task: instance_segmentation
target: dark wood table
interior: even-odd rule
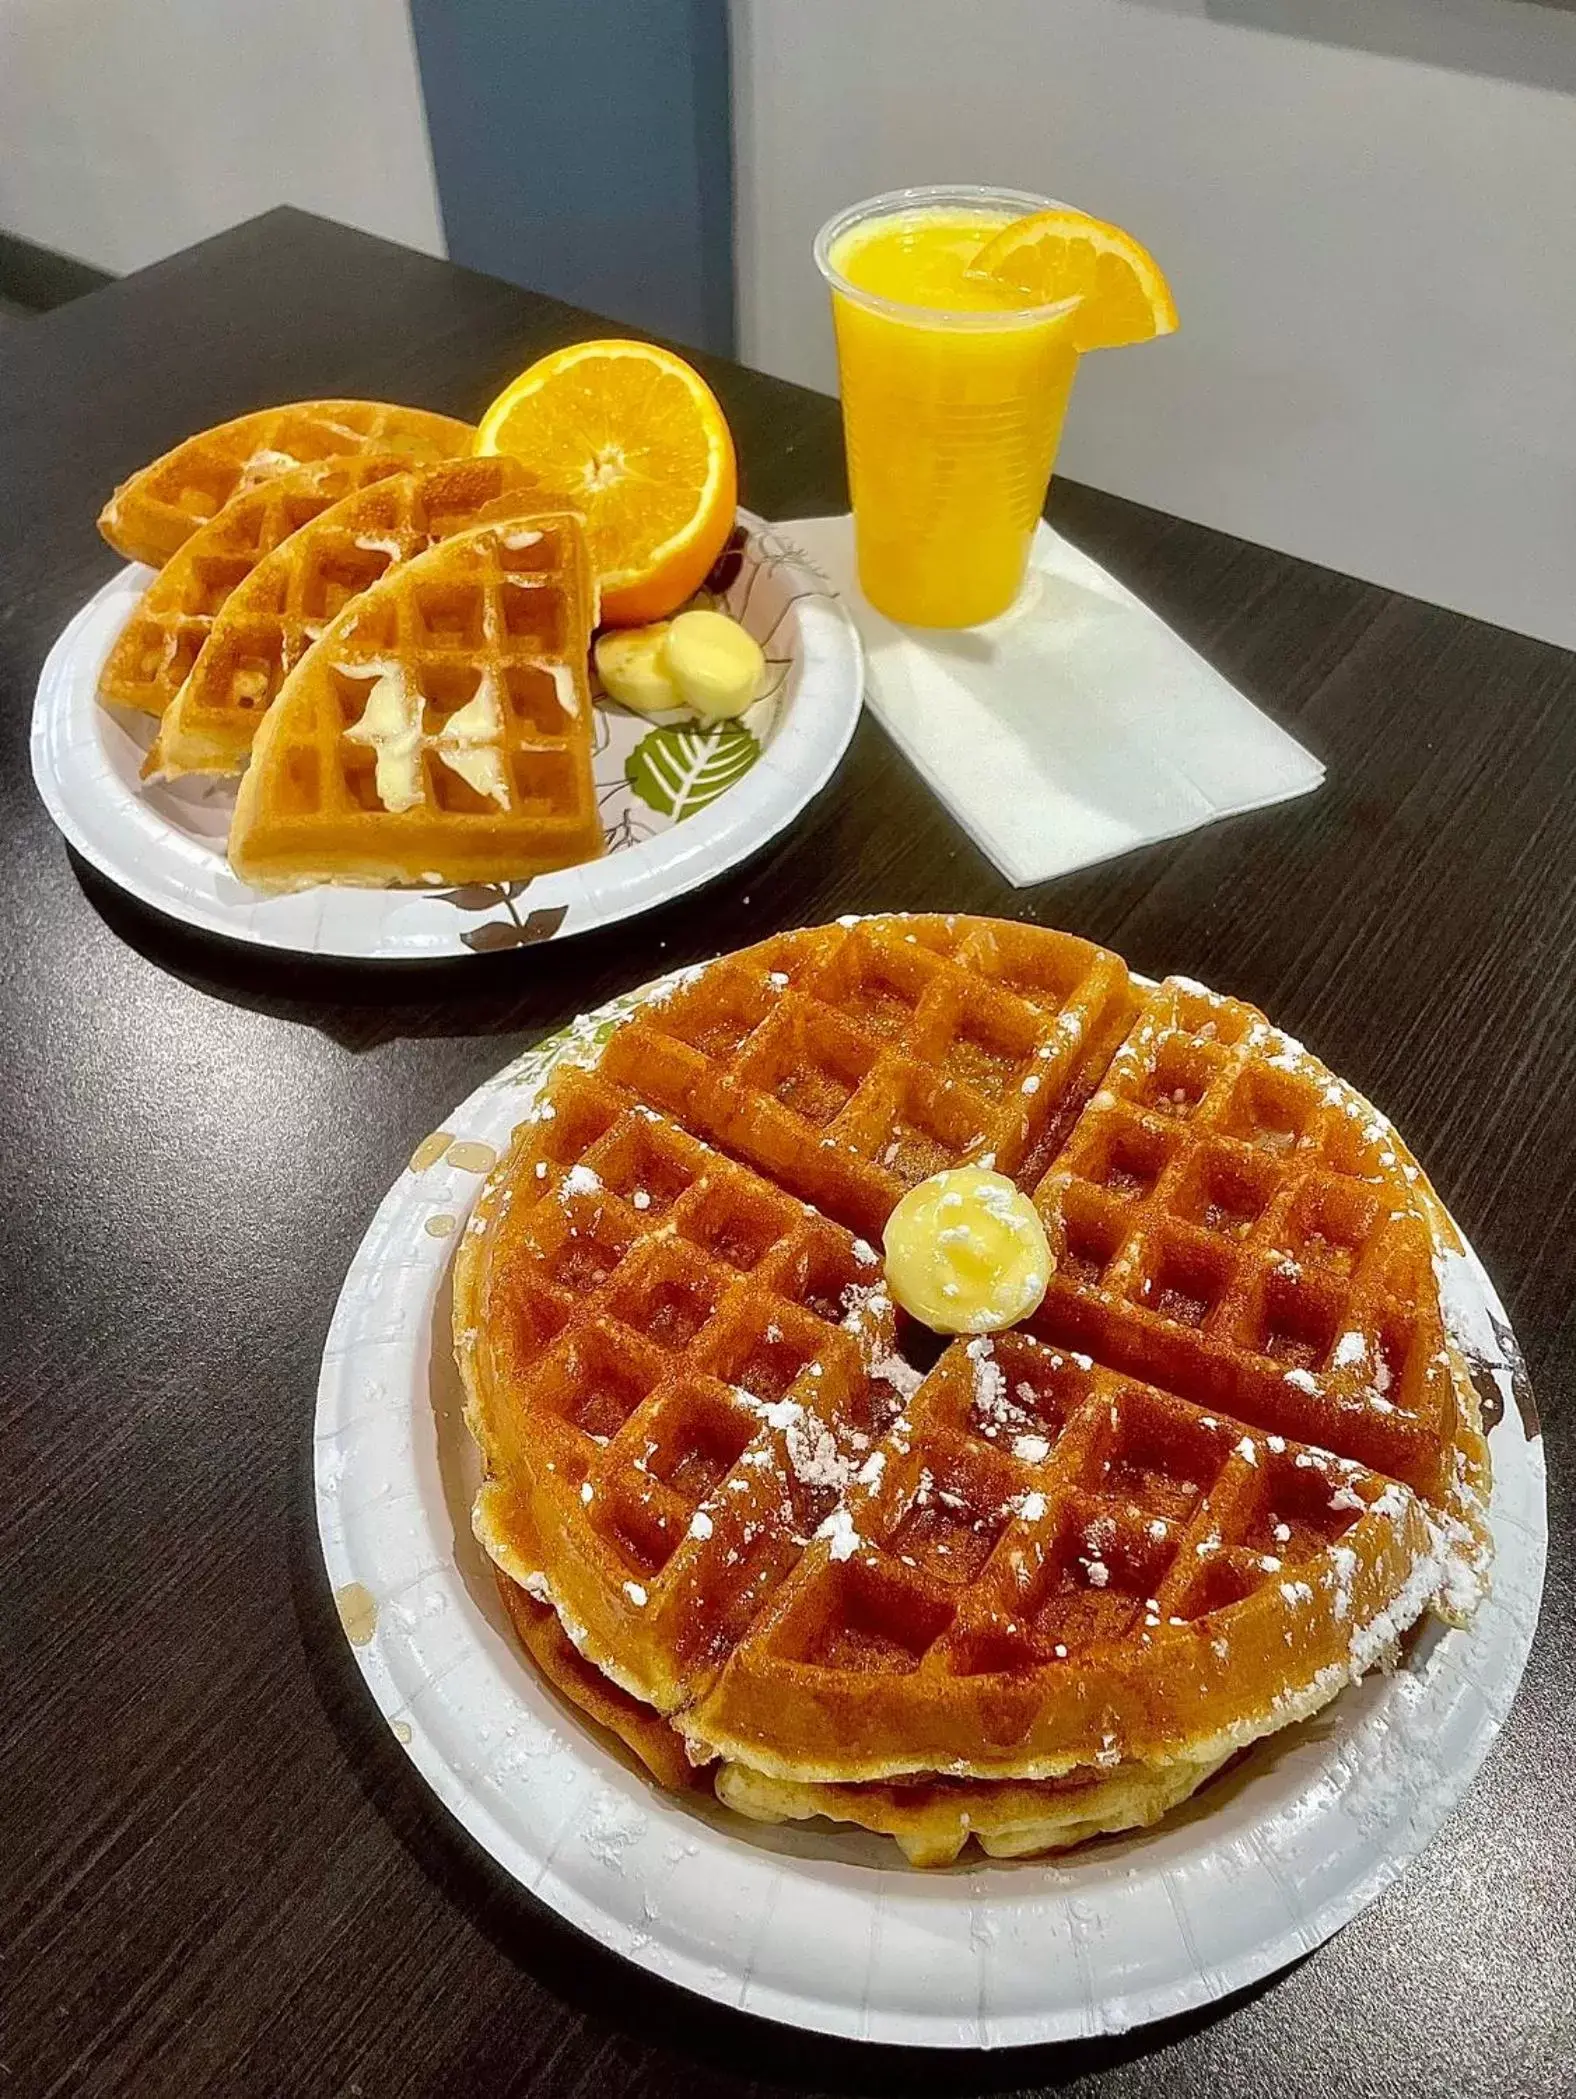
[[[0,340],[0,670],[7,758],[0,781],[8,1195],[2,1210],[5,1712],[0,1724],[4,1989],[0,2094],[714,2094],[763,2085],[888,2092],[1038,2088],[1229,2095],[1569,2092],[1572,2078],[1576,1789],[1570,1382],[1576,1367],[1576,818],[1576,657],[1080,487],[1057,485],[1055,520],[1330,764],[1321,793],[1032,891],[1008,889],[866,719],[838,777],[787,838],[707,892],[628,927],[565,945],[398,971],[272,959],[195,937],[134,907],[66,854],[28,780],[27,729],[37,669],[64,620],[116,565],[92,521],[113,482],[187,431],[268,401],[313,394],[381,394],[471,416],[536,353],[601,327],[575,310],[284,210],[25,325]],[[1555,1456],[1549,1602],[1524,1690],[1492,1759],[1447,1827],[1396,1889],[1293,1971],[1208,2011],[1103,2044],[951,2059],[825,2043],[707,2007],[600,1953],[507,1883],[429,1796],[366,1697],[334,1617],[315,1543],[308,1460],[318,1355],[341,1277],[374,1207],[420,1137],[514,1050],[658,968],[854,908],[953,908],[1031,917],[1112,943],[1141,969],[1187,971],[1259,1003],[1393,1113],[1496,1276],[1524,1342]],[[844,503],[836,407],[816,394],[703,360],[734,422],[748,504],[782,518]]]

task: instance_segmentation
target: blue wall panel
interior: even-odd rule
[[[452,259],[688,343],[725,352],[733,347],[732,188],[727,0],[410,0],[444,224]]]

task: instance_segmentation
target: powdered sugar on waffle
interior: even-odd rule
[[[979,1420],[1005,1427],[1010,1414],[1005,1376],[995,1359],[993,1347],[989,1337],[982,1336],[968,1342],[966,1350],[973,1372],[974,1406]]]
[[[840,1505],[832,1511],[818,1528],[815,1536],[829,1540],[829,1556],[834,1561],[846,1561],[858,1551],[862,1543],[850,1512]]]
[[[839,1498],[815,1530],[834,1562],[851,1559],[865,1547],[856,1513],[862,1504],[857,1488],[878,1483],[889,1451],[900,1455],[906,1447],[907,1420],[895,1423],[885,1449],[856,1451],[810,1410],[790,1398],[767,1403],[745,1394],[764,1427],[777,1431],[795,1482]],[[1389,1609],[1355,1630],[1347,1659],[1276,1702],[1276,1726],[1296,1708],[1311,1709],[1351,1677],[1359,1675],[1448,1579],[1448,1520],[1434,1529],[1435,1550],[1419,1559]],[[1053,1437],[1039,1434],[1037,1395],[1027,1382],[1013,1388],[992,1340],[982,1336],[966,1344],[974,1428],[1021,1460],[1041,1463],[1053,1449]],[[859,1342],[869,1369],[907,1400],[925,1379],[895,1348],[893,1307],[876,1274],[870,1281],[851,1284],[842,1295],[841,1326]],[[1359,1558],[1351,1546],[1329,1547],[1316,1576],[1296,1567],[1275,1585],[1287,1606],[1301,1612],[1323,1587],[1336,1619],[1350,1623]],[[1368,1504],[1340,1476],[1354,1465],[1325,1454],[1298,1451],[1296,1463],[1331,1467],[1335,1481],[1330,1506],[1399,1524],[1419,1506],[1407,1488],[1387,1487]],[[1091,1523],[1084,1533],[1083,1571],[1088,1587],[1120,1590],[1121,1558],[1110,1550],[1114,1535]],[[1339,1335],[1328,1358],[1332,1373],[1361,1368],[1368,1350],[1356,1332]],[[1268,1061],[1290,1071],[1305,1053],[1292,1041],[1266,1031],[1258,1045]],[[1236,1444],[1243,1463],[1269,1465],[1262,1452],[1284,1450],[1284,1440],[1255,1431]],[[1018,1493],[1009,1506],[1027,1521],[1039,1522],[1048,1511],[1047,1495],[1034,1490]],[[1376,1354],[1368,1396],[1377,1411],[1386,1411],[1391,1370]],[[918,1500],[964,1508],[927,1472]],[[1286,1371],[1287,1382],[1312,1397],[1325,1388],[1312,1369]],[[861,1241],[853,1249],[860,1266],[877,1270],[876,1251]],[[601,1182],[576,1184],[573,1168],[563,1184],[569,1194],[592,1194]],[[1463,1520],[1458,1541],[1464,1565],[1473,1535]],[[712,1533],[694,1517],[689,1534],[704,1541]],[[1279,1561],[1266,1554],[1264,1570],[1278,1573]]]
[[[860,1345],[871,1377],[891,1388],[904,1401],[914,1396],[925,1378],[884,1336],[890,1333],[894,1310],[883,1281],[868,1285],[850,1284],[842,1296],[845,1312],[842,1325]],[[864,1242],[856,1242],[855,1252],[858,1259],[858,1247]]]
[[[785,1430],[785,1444],[796,1476],[804,1485],[831,1489],[841,1495],[857,1472],[856,1461],[841,1450],[831,1430],[810,1420],[801,1409]]]

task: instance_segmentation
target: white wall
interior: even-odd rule
[[[280,203],[293,203],[441,255],[442,236],[406,0],[0,0],[0,228],[119,274]]]
[[[1183,319],[1177,338],[1089,359],[1080,375],[1061,464],[1075,478],[1531,633],[1576,647],[1576,94],[1465,69],[1468,64],[1576,86],[1576,16],[1499,0],[1429,0],[1451,70],[1415,55],[1433,49],[1428,17],[1407,0],[1352,0],[1348,19],[1391,20],[1393,55],[1240,26],[1243,14],[1338,23],[1336,0],[1224,0],[1238,20],[1206,17],[1207,0],[733,0],[742,355],[772,372],[829,387],[835,376],[824,292],[808,257],[814,229],[838,205],[891,186],[982,179],[1055,195],[1129,226],[1166,266]]]

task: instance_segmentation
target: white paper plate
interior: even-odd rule
[[[587,1055],[641,994],[630,994],[523,1057],[477,1090],[417,1152],[379,1209],[347,1276],[325,1348],[316,1415],[315,1474],[320,1540],[343,1623],[374,1699],[421,1775],[469,1832],[523,1886],[597,1941],[667,1979],[732,2007],[833,2035],[950,2047],[1033,2043],[1117,2031],[1224,1996],[1309,1952],[1380,1895],[1433,1835],[1478,1768],[1507,1714],[1532,1644],[1547,1544],[1542,1450],[1516,1345],[1492,1287],[1472,1254],[1448,1264],[1447,1310],[1502,1418],[1491,1434],[1496,1559],[1491,1592],[1467,1632],[1429,1626],[1394,1675],[1372,1674],[1311,1722],[1283,1731],[1154,1830],[1089,1846],[1063,1861],[977,1861],[929,1874],[905,1867],[888,1841],[826,1825],[766,1827],[660,1793],[542,1684],[515,1644],[468,1518],[478,1472],[449,1345],[449,1260],[484,1176],[560,1055]]]
[[[432,959],[532,944],[612,924],[676,898],[740,863],[786,827],[831,777],[857,725],[863,679],[859,643],[848,613],[824,580],[774,528],[741,511],[739,531],[715,574],[715,599],[759,640],[772,666],[767,695],[738,723],[708,732],[678,719],[659,724],[599,701],[594,771],[609,849],[604,859],[519,883],[431,891],[330,888],[268,898],[238,882],[224,857],[235,783],[197,778],[148,787],[138,774],[155,726],[150,716],[140,738],[95,698],[102,663],[153,572],[131,564],[102,587],[65,627],[44,664],[35,701],[31,744],[34,781],[56,825],[73,846],[116,885],[173,919],[237,941],[301,953],[379,961]]]

